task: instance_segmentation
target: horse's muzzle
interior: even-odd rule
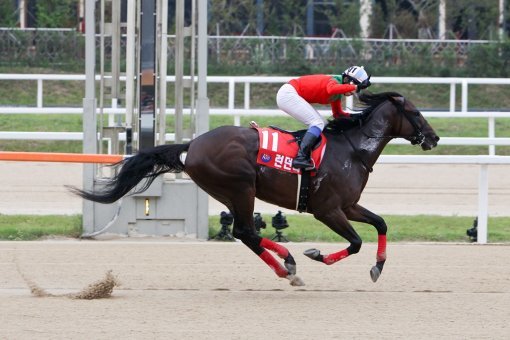
[[[434,134],[435,135],[427,136],[426,136],[424,140],[421,144],[421,148],[425,151],[430,150],[435,147],[437,146],[438,142],[440,139],[440,137]]]

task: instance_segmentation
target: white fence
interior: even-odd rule
[[[478,189],[478,243],[487,243],[488,189],[487,166],[495,164],[510,165],[510,156],[495,156],[495,146],[510,145],[510,137],[495,137],[495,120],[502,118],[510,118],[510,112],[495,111],[479,112],[473,112],[469,110],[468,96],[469,85],[481,84],[492,85],[510,85],[510,79],[504,78],[495,79],[483,78],[422,78],[400,77],[372,77],[373,83],[400,84],[426,84],[449,85],[449,111],[427,111],[421,108],[425,117],[454,118],[486,118],[488,122],[487,137],[441,137],[441,145],[481,145],[489,147],[489,155],[453,156],[396,156],[384,155],[379,158],[379,162],[403,164],[411,163],[422,164],[476,164],[480,166]],[[276,116],[285,114],[275,107],[270,109],[252,108],[250,85],[254,83],[271,83],[282,84],[288,81],[292,77],[226,76],[208,76],[208,83],[221,83],[228,86],[228,103],[226,107],[211,107],[210,115],[232,115],[234,125],[239,125],[242,115]],[[43,90],[44,82],[49,81],[85,81],[85,75],[13,74],[0,74],[0,81],[19,80],[29,80],[37,82],[36,107],[0,107],[0,114],[82,114],[84,110],[80,107],[50,107],[44,106]],[[19,140],[23,139],[38,140],[82,140],[83,136],[82,132],[36,132],[0,131],[0,140]],[[244,98],[242,107],[235,107],[237,85],[242,85]],[[108,115],[125,114],[125,108],[103,108],[103,113]],[[461,111],[456,111],[456,88],[459,84],[461,88]],[[395,144],[409,143],[404,140],[397,139],[391,142]],[[321,115],[330,116],[329,110],[322,110]],[[174,82],[174,76],[167,76],[167,82]],[[168,108],[165,114],[174,114],[174,109]],[[173,134],[167,134],[167,140],[173,139]],[[120,134],[119,139],[124,140],[126,135]]]
[[[449,85],[449,111],[428,111],[422,108],[425,117],[455,118],[473,118],[477,117],[486,118],[488,122],[487,137],[476,138],[452,137],[442,137],[441,145],[488,145],[490,155],[495,155],[495,146],[502,145],[510,146],[510,137],[496,137],[495,130],[495,119],[500,118],[510,118],[510,112],[494,111],[474,112],[469,110],[468,95],[469,85],[510,85],[510,79],[504,78],[432,78],[396,77],[372,77],[373,83],[388,84],[426,84]],[[285,114],[276,108],[253,108],[251,101],[251,84],[258,83],[271,84],[282,84],[288,81],[292,77],[240,76],[208,76],[208,83],[220,83],[228,86],[228,101],[226,107],[210,107],[210,115],[232,115],[234,125],[240,125],[241,117],[245,115],[272,116],[284,115]],[[82,114],[84,110],[80,107],[50,107],[44,105],[44,82],[51,81],[85,81],[85,75],[17,74],[0,74],[0,81],[19,80],[25,80],[37,82],[36,105],[31,107],[7,106],[0,106],[0,114]],[[80,132],[0,132],[0,140],[15,139],[48,140],[81,140],[82,136]],[[110,116],[112,123],[114,114],[125,114],[125,109],[116,107],[104,107],[103,113]],[[236,107],[235,100],[239,85],[242,85],[244,98],[242,107]],[[460,112],[456,110],[457,85],[461,86],[461,105]],[[319,110],[325,117],[330,115],[330,110]],[[167,108],[166,114],[174,114],[174,108]],[[174,76],[167,76],[167,82],[174,82]],[[394,140],[390,143],[397,144],[406,142],[401,140]],[[121,140],[126,137],[120,135]],[[120,79],[125,82],[125,77]],[[348,101],[348,106],[353,105]],[[190,110],[185,110],[186,114]]]

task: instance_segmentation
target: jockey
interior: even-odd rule
[[[308,126],[308,129],[302,140],[299,151],[292,164],[294,168],[311,170],[315,167],[310,157],[312,148],[319,137],[325,125],[324,120],[316,109],[310,104],[331,104],[333,117],[349,116],[349,114],[343,111],[341,101],[341,95],[350,96],[359,91],[367,88],[371,85],[370,77],[362,66],[351,66],[340,75],[326,75],[320,74],[303,76],[289,81],[280,88],[277,94],[276,100],[279,108],[299,121]]]

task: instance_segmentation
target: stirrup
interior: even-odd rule
[[[314,170],[315,168],[315,163],[312,159],[308,160],[301,161],[296,158],[297,159],[294,159],[292,163],[292,167],[296,169],[302,169],[306,171]]]

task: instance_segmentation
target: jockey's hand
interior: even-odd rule
[[[357,86],[357,92],[359,92],[364,89],[365,89],[372,85],[371,84],[370,80],[371,74],[369,77],[358,85]]]

